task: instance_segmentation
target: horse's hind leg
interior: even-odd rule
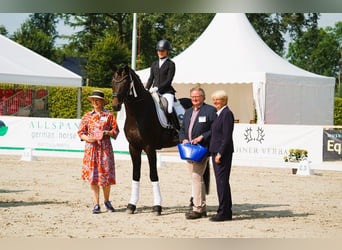
[[[152,183],[154,201],[153,202],[153,206],[152,210],[154,214],[159,215],[161,215],[162,208],[161,204],[162,200],[160,189],[159,180],[157,170],[157,160],[156,149],[146,148],[145,151],[147,155],[149,163],[150,171],[150,179]]]
[[[130,214],[133,214],[136,209],[136,205],[139,199],[140,191],[140,184],[141,164],[141,154],[142,150],[137,149],[129,145],[129,149],[133,165],[133,176],[132,181],[131,196],[130,201],[127,206],[126,212]]]

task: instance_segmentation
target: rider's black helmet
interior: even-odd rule
[[[158,50],[165,50],[170,51],[171,49],[171,43],[167,40],[163,39],[163,40],[158,41],[156,48]]]

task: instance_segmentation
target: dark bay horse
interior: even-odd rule
[[[117,68],[112,68],[114,75],[112,82],[113,98],[112,106],[114,111],[120,111],[122,103],[124,103],[126,112],[126,118],[124,126],[124,132],[129,144],[129,150],[133,166],[133,176],[132,183],[131,198],[127,206],[127,212],[133,214],[136,209],[136,205],[139,198],[141,167],[141,154],[143,150],[146,153],[148,160],[150,171],[150,179],[152,183],[154,202],[152,210],[156,215],[160,215],[162,210],[161,199],[157,169],[157,157],[156,150],[158,149],[176,146],[179,142],[178,138],[178,134],[175,130],[162,127],[158,119],[157,113],[154,101],[149,91],[145,89],[138,75],[130,68],[126,64]],[[187,98],[180,99],[180,101],[184,109],[191,107],[193,103]]]

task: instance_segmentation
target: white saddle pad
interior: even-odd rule
[[[153,98],[157,112],[157,115],[160,123],[162,127],[167,128],[172,128],[172,125],[168,123],[168,120],[165,114],[165,113],[161,108],[159,104],[160,102],[160,98],[158,93],[154,91],[151,94]],[[183,120],[183,118],[185,111],[181,104],[180,104],[179,100],[176,100],[173,107],[177,115],[178,120],[181,127]]]

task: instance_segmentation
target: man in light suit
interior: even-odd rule
[[[205,94],[203,89],[197,87],[190,90],[190,95],[193,107],[186,110],[184,116],[183,123],[179,133],[179,142],[184,143],[190,142],[193,144],[199,144],[207,148],[208,148],[211,135],[211,125],[216,116],[216,111],[214,107],[203,102],[205,99]],[[191,174],[192,180],[193,204],[192,209],[193,210],[185,214],[187,219],[197,219],[206,216],[206,195],[203,177],[209,157],[209,153],[200,163],[192,161],[188,161],[189,169]]]
[[[146,85],[146,89],[150,90],[151,87],[158,91],[168,102],[167,115],[166,113],[168,119],[177,130],[179,130],[179,125],[177,117],[173,113],[173,107],[175,95],[176,90],[172,87],[172,83],[175,73],[175,63],[167,57],[171,49],[171,43],[167,40],[160,40],[157,44],[156,48],[159,59],[153,62],[150,68],[150,75]]]
[[[232,220],[232,202],[230,185],[229,181],[231,169],[232,157],[234,150],[233,140],[234,118],[232,111],[227,107],[228,98],[227,94],[223,91],[218,90],[212,94],[213,103],[217,111],[217,117],[212,124],[211,129],[211,139],[209,148],[212,158],[216,182],[217,192],[219,204],[217,214],[209,219],[212,221],[221,221]]]

